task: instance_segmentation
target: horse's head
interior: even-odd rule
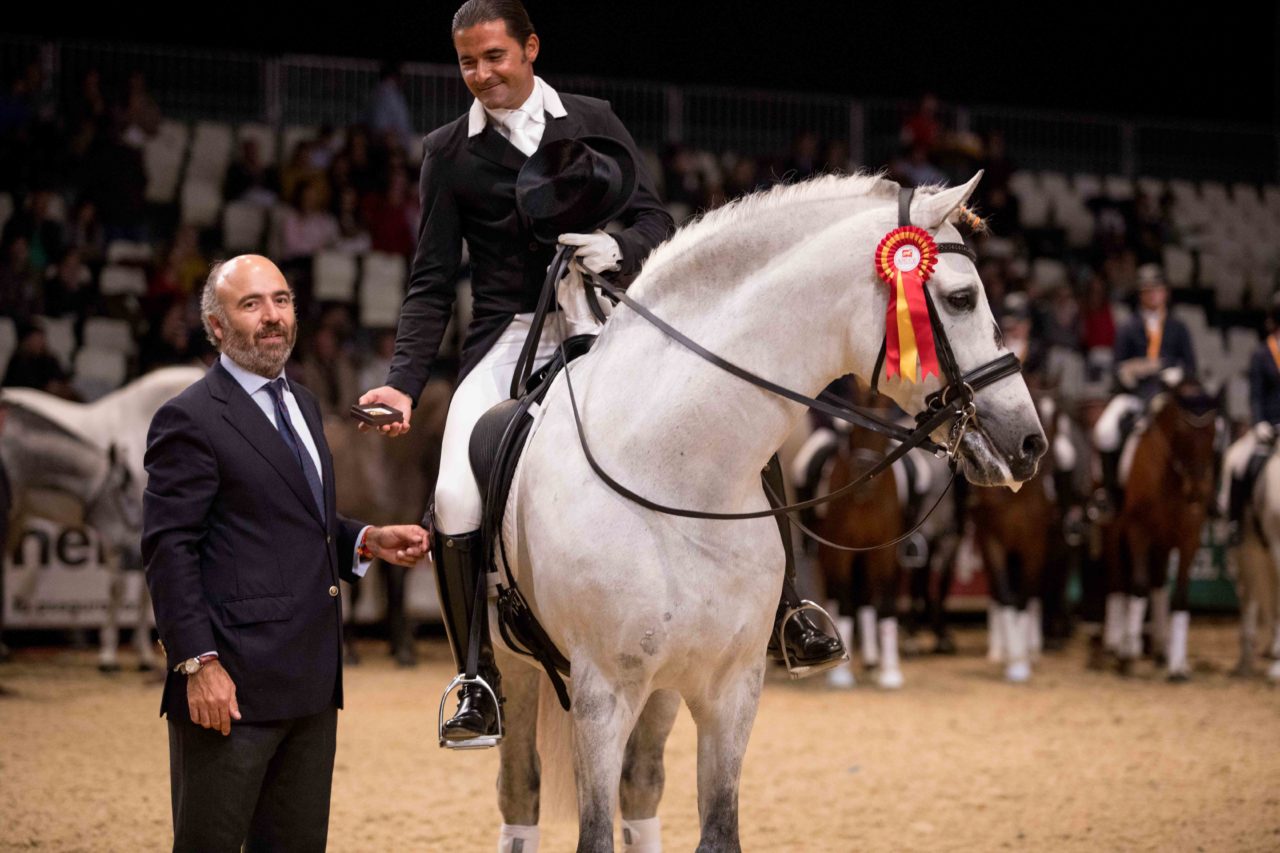
[[[1218,423],[1218,415],[1222,407],[1222,390],[1213,396],[1195,379],[1184,379],[1162,398],[1158,398],[1154,419],[1157,428],[1162,430],[1169,445],[1170,468],[1178,480],[1182,496],[1190,503],[1207,503],[1212,492]]]
[[[123,453],[113,444],[108,451],[102,474],[102,480],[85,508],[85,523],[94,529],[109,552],[127,561],[135,558],[140,559],[140,543],[142,519],[142,501],[143,485],[134,474]]]
[[[987,486],[1020,484],[1035,475],[1038,461],[1049,445],[1024,379],[1018,375],[1006,377],[975,391],[976,417],[960,443],[958,454],[965,476],[973,483]],[[936,308],[935,338],[945,334],[961,375],[992,362],[1007,352],[974,263],[961,253],[942,252],[926,285]],[[963,206],[981,178],[981,171],[962,187],[916,192],[910,207],[910,223],[929,232],[938,244],[964,242],[955,224],[965,213]],[[898,378],[880,382],[881,389],[910,414],[918,414],[927,407],[927,397],[944,386],[944,378],[931,376],[924,382],[908,382]],[[874,250],[882,236],[897,226],[899,216],[897,203],[859,217],[871,231],[865,235]],[[865,273],[887,297],[888,287],[877,278],[872,262],[864,263]],[[935,433],[935,441],[947,441],[947,426]],[[858,329],[865,335],[864,320]]]

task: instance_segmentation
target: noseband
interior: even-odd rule
[[[604,279],[584,271],[584,282],[591,300],[596,288],[613,302],[626,305],[674,341],[715,366],[763,390],[801,404],[839,420],[885,435],[899,444],[851,482],[830,494],[787,505],[766,486],[774,507],[755,512],[720,513],[668,506],[639,495],[609,475],[592,454],[583,426],[569,369],[563,371],[580,444],[590,467],[613,491],[648,509],[673,516],[717,520],[741,520],[783,515],[832,501],[865,484],[914,448],[922,448],[949,459],[954,478],[961,441],[977,415],[975,396],[979,390],[1022,371],[1019,359],[1010,351],[965,374],[961,372],[927,286],[924,293],[944,385],[928,396],[912,430],[903,427],[825,391],[815,399],[767,380],[707,350]],[[550,267],[540,310],[548,300],[547,295],[567,271],[573,247],[562,247]],[[902,188],[899,195],[899,225],[910,225],[909,211],[914,189]],[[962,243],[938,243],[937,251],[959,254],[976,263],[975,253]],[[951,420],[949,440],[941,446],[928,436]],[[885,358],[886,344],[882,345],[872,378],[872,390],[876,390],[877,378]],[[875,548],[897,543],[915,531],[915,527],[905,535]],[[847,550],[874,550],[870,548],[852,548],[826,543]],[[534,329],[541,329],[541,319],[535,316]],[[516,370],[517,381],[523,370],[520,364]],[[811,537],[816,535],[801,526]]]

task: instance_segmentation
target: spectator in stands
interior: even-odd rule
[[[757,160],[750,156],[743,155],[737,158],[728,171],[725,182],[724,193],[727,200],[732,200],[764,188],[766,184],[759,178],[759,166]]]
[[[1095,271],[1091,271],[1086,285],[1081,320],[1081,344],[1086,352],[1096,348],[1112,349],[1114,345],[1116,330],[1109,294],[1104,279]]]
[[[198,284],[203,283],[209,268],[209,263],[200,250],[198,231],[193,225],[183,224],[178,228],[168,249],[164,254],[149,283],[148,292],[149,297],[186,297],[196,292]]]
[[[1065,282],[1059,282],[1047,288],[1041,289],[1035,303],[1036,340],[1046,349],[1059,348],[1071,351],[1078,351],[1082,335],[1082,331],[1079,304],[1071,287]]]
[[[94,285],[92,274],[84,263],[79,251],[75,249],[68,249],[56,264],[50,265],[45,275],[41,314],[52,317],[73,316],[78,330],[86,319],[99,313],[102,308],[98,291]]]
[[[40,270],[31,264],[27,238],[19,233],[0,242],[0,316],[24,318],[34,314],[38,307]]]
[[[292,201],[298,197],[299,188],[305,184],[315,184],[321,187],[321,205],[328,206],[329,189],[326,171],[317,167],[312,160],[311,153],[316,144],[313,140],[302,140],[296,144],[290,159],[281,171],[279,181],[281,198]]]
[[[121,110],[122,138],[127,144],[140,149],[146,141],[158,133],[162,117],[159,106],[147,88],[145,77],[141,71],[135,70],[129,75],[124,99]]]
[[[108,105],[101,88],[101,72],[96,68],[91,68],[83,74],[79,88],[66,105],[66,124],[68,128],[79,128],[87,124],[93,127],[104,126],[109,118]]]
[[[64,248],[64,227],[53,215],[54,192],[46,188],[39,188],[28,194],[24,209],[16,213],[5,226],[3,238],[6,242],[19,235],[26,237],[30,264],[35,270],[43,270],[61,256]]]
[[[310,150],[311,165],[320,170],[328,170],[336,156],[340,153],[344,146],[341,137],[331,123],[325,123],[320,126],[319,132]]]
[[[352,254],[363,254],[372,248],[371,237],[360,214],[361,207],[358,193],[354,187],[348,185],[338,190],[334,212],[339,228],[339,238],[334,247],[336,250]]]
[[[976,206],[979,212],[988,222],[993,231],[1005,237],[1012,237],[1021,233],[1019,200],[1007,187],[997,187],[985,192],[982,200]],[[979,186],[985,183],[985,174],[983,181]]]
[[[145,221],[145,199],[146,177],[141,151],[126,144],[121,137],[122,128],[115,121],[109,133],[97,135],[84,163],[83,197],[94,202],[102,221],[107,242],[118,239],[144,242],[148,239]]]
[[[373,155],[367,130],[360,126],[352,126],[348,130],[346,147],[344,153],[349,165],[348,179],[362,197],[367,193],[375,191],[379,183],[379,173]]]
[[[144,373],[159,367],[192,363],[199,355],[195,345],[197,336],[193,332],[188,315],[191,302],[179,299],[171,301],[158,322],[153,324],[141,345],[139,354],[140,370]]]
[[[983,141],[983,155],[981,164],[984,174],[978,190],[980,197],[985,198],[993,189],[1008,190],[1010,178],[1015,170],[1015,165],[1008,157],[1003,132],[999,130],[990,130]]]
[[[279,196],[279,178],[275,168],[266,164],[260,152],[258,140],[253,138],[247,138],[242,141],[240,156],[230,165],[224,182],[223,196],[226,201],[243,201],[265,207],[269,207],[275,204]]]
[[[103,227],[99,220],[96,205],[88,198],[80,198],[74,207],[65,231],[65,245],[68,250],[76,250],[85,264],[100,265],[105,259],[105,237]]]
[[[384,381],[390,369],[391,363],[395,348],[395,330],[384,330],[377,333],[374,343],[373,351],[369,356],[360,371],[358,382],[361,388],[377,387],[378,383]]]
[[[320,323],[314,330],[302,364],[301,383],[315,394],[322,414],[345,418],[352,403],[360,396],[361,390],[357,382],[356,365],[344,347],[338,329],[332,324]]]
[[[698,166],[695,153],[682,143],[672,143],[665,148],[661,158],[663,178],[668,204],[678,209],[685,208],[684,213],[695,213],[708,207],[708,195],[704,176]]]
[[[366,196],[361,205],[362,219],[367,225],[374,251],[410,256],[415,249],[419,210],[415,192],[411,194],[408,177],[402,167],[390,170],[384,191]]]
[[[926,158],[931,154],[938,144],[940,135],[940,125],[937,115],[939,105],[936,96],[927,92],[922,97],[917,109],[904,123],[900,132],[900,140],[905,150],[914,152],[917,148],[922,149]]]
[[[319,251],[333,247],[340,237],[337,221],[325,206],[326,185],[320,180],[312,180],[298,185],[295,189],[291,207],[284,216],[282,231],[282,254],[285,261],[313,255]]]
[[[845,174],[851,174],[857,170],[857,165],[852,162],[847,141],[840,139],[830,139],[826,144],[823,156],[823,171],[828,173]]]
[[[379,82],[371,94],[367,120],[370,131],[384,144],[408,150],[412,144],[414,135],[410,111],[402,89],[401,68],[399,63],[389,62],[382,66]]]
[[[783,166],[782,179],[788,183],[796,183],[807,179],[819,173],[822,164],[818,161],[819,147],[818,135],[813,130],[800,130],[793,138],[789,155]]]
[[[57,357],[49,350],[47,337],[42,326],[35,322],[26,322],[20,327],[18,344],[10,360],[1,384],[5,387],[26,387],[40,390],[70,399],[74,397],[69,384],[67,375]]]
[[[929,151],[923,144],[915,144],[903,150],[889,166],[889,176],[904,186],[915,187],[946,182],[946,175],[929,160]]]

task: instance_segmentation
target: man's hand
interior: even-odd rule
[[[385,561],[408,567],[412,567],[429,552],[430,544],[428,531],[418,525],[394,525],[371,528],[366,535],[365,542],[375,556]]]
[[[231,720],[239,721],[241,717],[237,703],[235,685],[218,660],[214,659],[204,664],[195,674],[188,676],[187,688],[190,716],[193,722],[207,729],[219,729],[224,736],[229,735]]]
[[[403,418],[401,422],[383,425],[375,429],[391,437],[400,435],[408,431],[410,427],[410,420],[412,409],[412,401],[408,395],[391,386],[381,386],[365,393],[357,402],[361,405],[367,405],[375,403],[382,403],[396,409],[402,413]],[[359,431],[365,432],[375,428],[363,423],[358,423]]]
[[[566,233],[559,236],[558,241],[562,245],[579,247],[573,256],[588,270],[596,274],[620,269],[621,253],[618,244],[614,238],[602,230],[598,230],[589,234]]]

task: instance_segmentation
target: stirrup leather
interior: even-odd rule
[[[438,712],[438,732],[439,746],[443,748],[461,750],[483,749],[498,746],[503,739],[504,729],[501,705],[495,692],[485,679],[480,676],[470,677],[460,673],[450,683],[443,693]],[[445,713],[446,706],[456,688],[473,684],[478,685],[487,693],[494,703],[498,730],[495,735],[484,735],[463,740],[449,740],[444,737]]]
[[[803,678],[829,670],[849,661],[850,655],[841,638],[834,622],[826,610],[811,600],[803,599],[800,604],[787,610],[778,624],[778,639],[782,657],[790,678],[795,679]],[[844,651],[840,657],[816,664],[798,665],[794,664],[788,652],[785,636],[785,630],[788,622],[805,611],[813,611],[821,615]]]

